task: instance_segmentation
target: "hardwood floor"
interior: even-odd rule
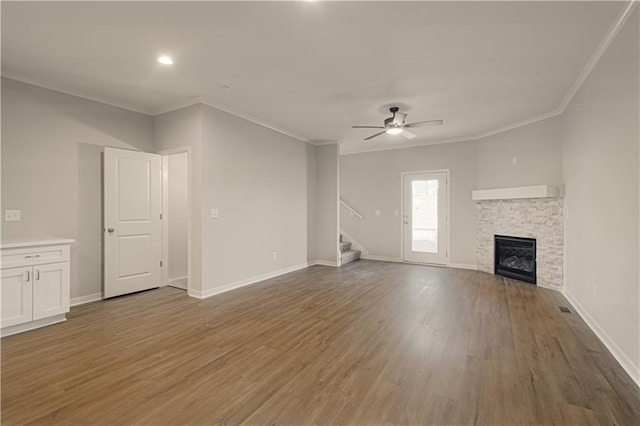
[[[635,385],[577,314],[560,313],[558,306],[569,305],[560,293],[479,272],[360,260],[341,269],[316,266],[198,302],[178,289],[166,288],[73,308],[66,323],[2,339],[2,424],[138,425],[200,424],[422,424],[485,424],[640,425],[640,394]]]

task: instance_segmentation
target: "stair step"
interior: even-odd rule
[[[361,251],[357,250],[349,250],[341,253],[340,257],[341,261],[341,265],[344,265],[350,263],[359,259],[361,254]]]
[[[350,250],[351,246],[351,242],[346,241],[342,241],[341,243],[340,241],[340,252],[345,252]]]

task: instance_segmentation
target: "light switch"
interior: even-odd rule
[[[5,210],[5,221],[21,221],[21,210]]]
[[[398,216],[399,215],[399,211],[397,210],[395,210],[394,213],[395,216]]]
[[[380,216],[381,214],[380,210],[375,210],[375,216]]]
[[[518,164],[518,158],[516,157],[512,157],[512,165],[514,165],[514,166]]]
[[[219,210],[217,209],[211,209],[211,218],[218,218],[219,216]]]

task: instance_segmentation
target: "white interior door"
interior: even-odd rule
[[[104,266],[105,270],[104,297],[106,298],[157,287],[161,284],[162,234],[161,209],[161,156],[154,154],[105,147],[104,158]]]
[[[426,263],[443,265],[448,263],[448,230],[447,226],[448,216],[448,171],[440,172],[408,173],[403,175],[403,257],[406,262]]]

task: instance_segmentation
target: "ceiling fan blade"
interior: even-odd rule
[[[429,126],[433,126],[445,124],[443,120],[428,120],[430,121],[426,121],[411,123],[404,126],[404,127],[408,128],[412,128]]]
[[[413,133],[405,129],[404,128],[401,134],[401,135],[407,138],[408,139],[412,139],[416,137],[417,136]]]
[[[396,112],[394,115],[394,117],[392,123],[398,126],[401,126],[404,122],[406,118],[407,114],[403,113]]]
[[[350,128],[357,128],[374,129],[383,129],[386,127],[380,126],[353,126]]]
[[[377,133],[364,139],[365,140],[369,140],[379,136],[385,133],[385,131],[384,131]]]

